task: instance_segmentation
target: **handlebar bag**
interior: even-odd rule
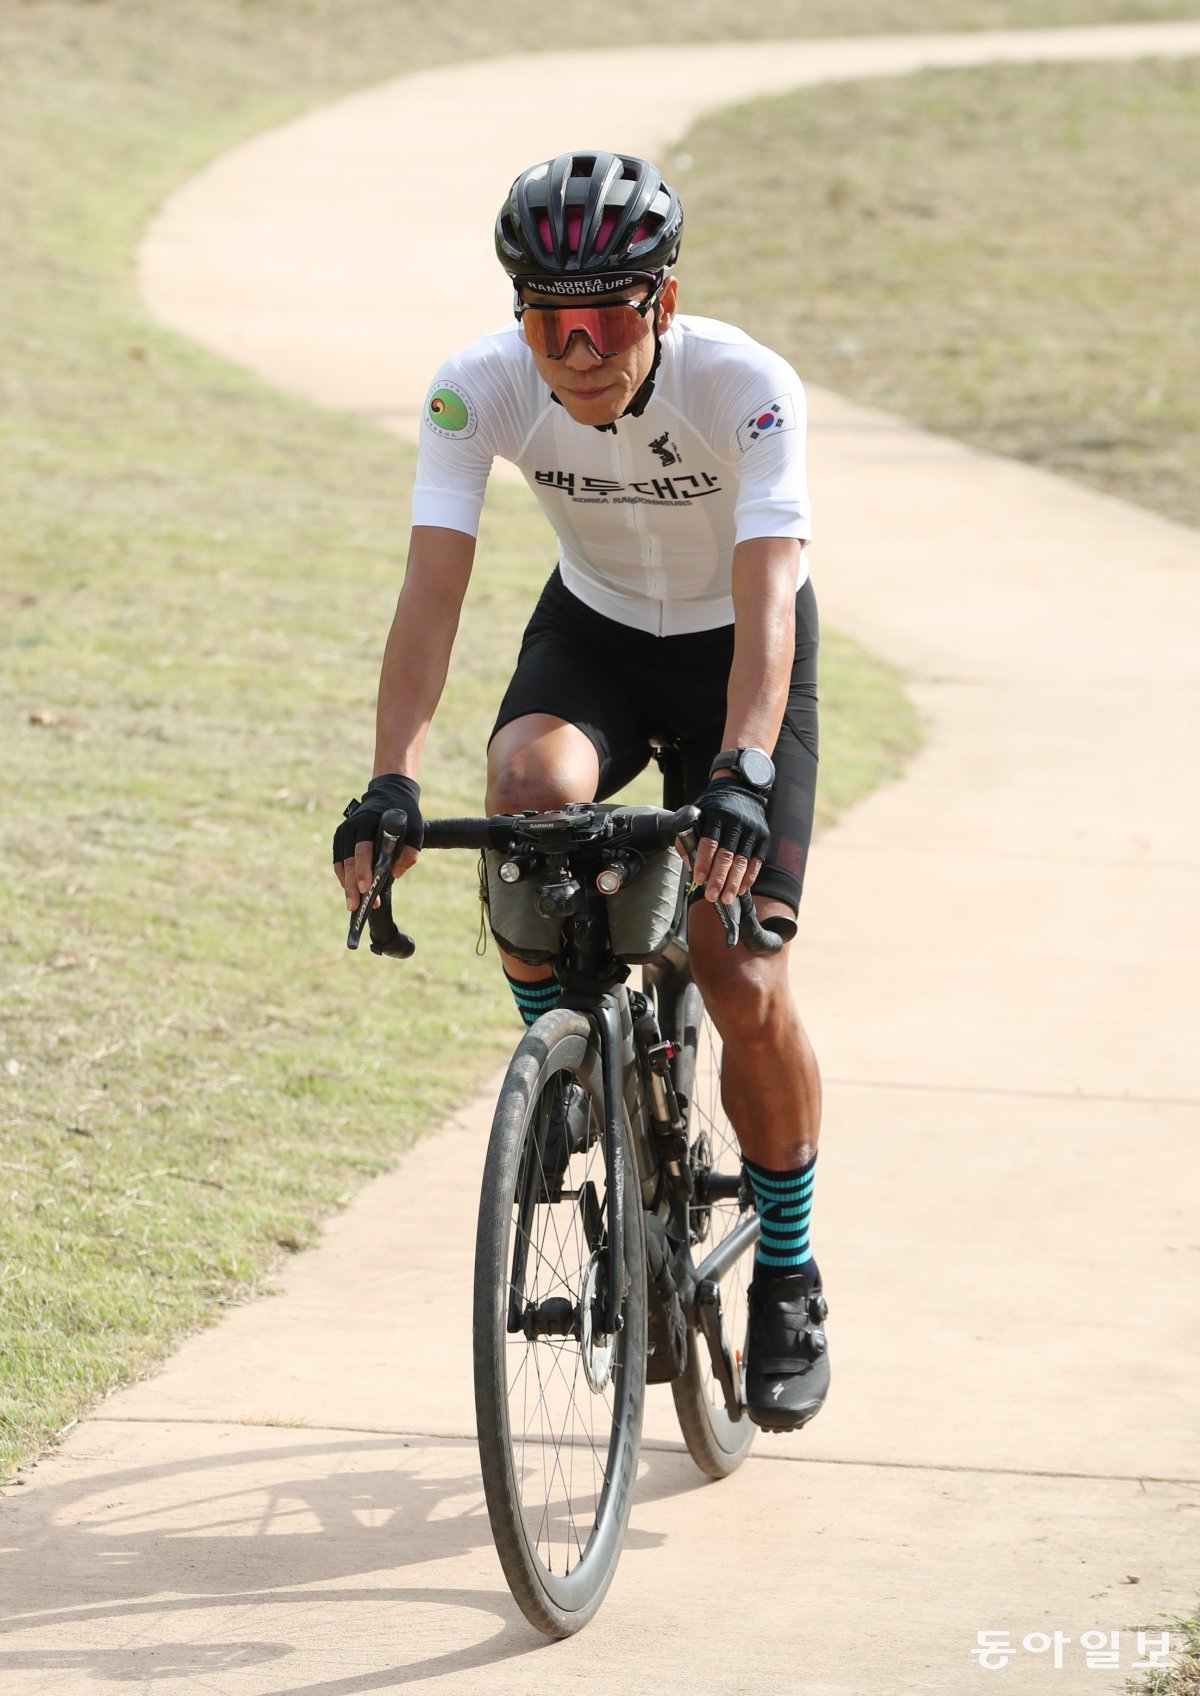
[[[606,900],[613,951],[617,957],[631,964],[643,963],[659,952],[673,935],[678,924],[685,893],[685,867],[673,846],[642,856],[643,870],[631,884]],[[500,880],[499,867],[509,856],[499,850],[484,849],[481,862],[481,895],[493,937],[509,954],[528,964],[544,964],[560,956],[564,948],[560,924],[537,912],[538,879],[535,875],[512,885]],[[654,807],[621,808],[621,812],[658,812]]]

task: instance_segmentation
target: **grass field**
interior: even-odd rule
[[[832,87],[726,112],[701,125],[681,144],[688,195],[689,306],[724,317],[738,303],[753,333],[789,349],[805,377],[974,444],[1073,477],[1193,525],[1200,519],[1200,60],[1119,65],[989,68]],[[756,284],[749,300],[743,284],[749,268]],[[772,216],[786,195],[789,218]]]
[[[429,858],[405,895],[421,951],[408,968],[349,956],[327,846],[336,811],[369,770],[372,703],[381,639],[402,571],[411,455],[371,427],[293,403],[153,327],[135,297],[131,259],[137,236],[167,188],[229,141],[331,93],[437,57],[545,42],[531,25],[497,26],[483,8],[196,2],[183,13],[149,5],[45,2],[1,11],[0,250],[5,331],[0,472],[0,632],[5,801],[0,826],[0,1093],[1,1460],[27,1457],[112,1384],[145,1368],[182,1333],[257,1286],[279,1257],[310,1242],[316,1221],[481,1081],[515,1035],[494,962],[473,956],[478,917],[470,865]],[[429,749],[427,799],[433,812],[478,804],[485,732],[523,614],[550,562],[549,540],[527,496],[499,487],[492,499],[448,706]],[[827,662],[825,816],[897,769],[915,734],[896,679],[835,638]]]

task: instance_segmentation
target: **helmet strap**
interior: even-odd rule
[[[655,345],[654,359],[648,375],[621,416],[640,417],[651,400],[662,355],[662,343],[658,326],[656,309],[653,330]]]

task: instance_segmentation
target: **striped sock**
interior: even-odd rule
[[[804,1166],[785,1172],[771,1171],[746,1160],[745,1164],[760,1217],[761,1232],[754,1263],[754,1278],[767,1280],[803,1273],[811,1287],[819,1283],[819,1272],[809,1246],[809,1225],[816,1153]]]
[[[541,1015],[557,1005],[561,992],[561,985],[552,977],[534,982],[523,982],[510,977],[506,971],[505,976],[512,991],[518,1010],[527,1029],[531,1027]]]

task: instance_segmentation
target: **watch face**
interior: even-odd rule
[[[774,765],[766,753],[756,748],[749,748],[742,751],[740,758],[741,771],[748,784],[757,789],[767,789],[772,785],[775,777]]]

